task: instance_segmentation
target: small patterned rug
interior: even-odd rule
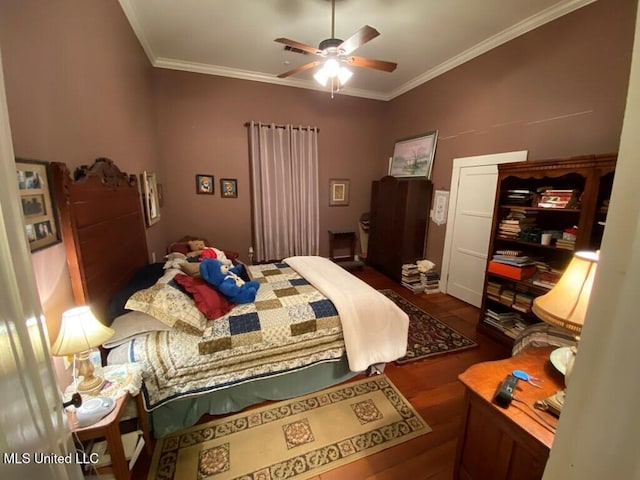
[[[431,428],[427,424],[385,375],[379,375],[323,390],[303,397],[279,402],[193,427],[158,440],[156,444],[148,479],[201,480],[259,480],[306,479],[430,432]]]
[[[381,290],[379,291],[396,303],[400,308],[408,314],[410,320],[407,353],[403,358],[396,360],[397,365],[423,359],[427,357],[470,348],[477,346],[477,343],[432,316],[392,290]]]

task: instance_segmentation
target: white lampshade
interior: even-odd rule
[[[69,355],[82,352],[98,346],[105,342],[113,336],[115,331],[99,322],[94,315],[88,306],[79,306],[63,312],[61,327],[58,336],[51,349],[53,355],[60,356]]]
[[[598,252],[577,252],[558,282],[549,292],[534,299],[532,310],[534,314],[547,323],[565,328],[577,334],[581,332],[587,309],[599,257]]]

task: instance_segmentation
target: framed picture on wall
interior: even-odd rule
[[[160,220],[160,206],[158,194],[158,187],[156,173],[146,172],[146,171],[141,175],[142,179],[142,191],[146,222],[147,222],[147,226],[151,226]]]
[[[214,176],[206,174],[196,174],[196,194],[207,194],[214,195]]]
[[[220,179],[220,194],[222,198],[237,198],[237,179]]]
[[[332,206],[349,206],[349,201],[350,179],[329,179],[330,188],[329,205]]]
[[[398,140],[395,144],[393,156],[390,160],[389,169],[389,175],[397,177],[422,177],[431,178],[431,173],[435,151],[438,132],[439,131],[436,130],[423,134]]]
[[[50,172],[49,163],[44,161],[21,159],[16,159],[16,171],[18,187],[25,228],[31,252],[40,250],[61,242],[58,219],[53,196],[50,186]]]

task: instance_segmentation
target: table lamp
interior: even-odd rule
[[[78,363],[78,374],[83,376],[83,380],[77,385],[77,391],[82,394],[94,394],[98,392],[104,383],[104,378],[94,375],[94,367],[89,357],[91,349],[99,346],[113,336],[115,331],[99,322],[88,306],[79,306],[63,312],[61,326],[58,336],[51,349],[53,355],[58,356],[75,355],[75,359]]]
[[[534,299],[532,307],[533,313],[542,320],[552,325],[567,329],[578,337],[581,332],[585,318],[599,257],[599,252],[577,251],[558,282],[549,292]],[[573,354],[567,361],[565,377],[566,382],[573,364]]]

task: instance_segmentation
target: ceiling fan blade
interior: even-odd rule
[[[365,25],[350,37],[341,44],[338,48],[339,50],[343,50],[346,55],[354,51],[361,46],[380,35],[380,33],[374,28],[368,25]]]
[[[322,60],[317,60],[297,67],[291,70],[278,75],[278,78],[285,78],[290,76],[310,69],[322,63]]]
[[[392,72],[396,69],[397,65],[396,63],[386,61],[370,59],[362,57],[352,56],[348,58],[348,63],[356,67],[369,68],[383,71],[388,72]]]
[[[323,52],[317,48],[308,45],[292,40],[285,38],[276,38],[275,42],[281,43],[316,55],[319,55]]]

